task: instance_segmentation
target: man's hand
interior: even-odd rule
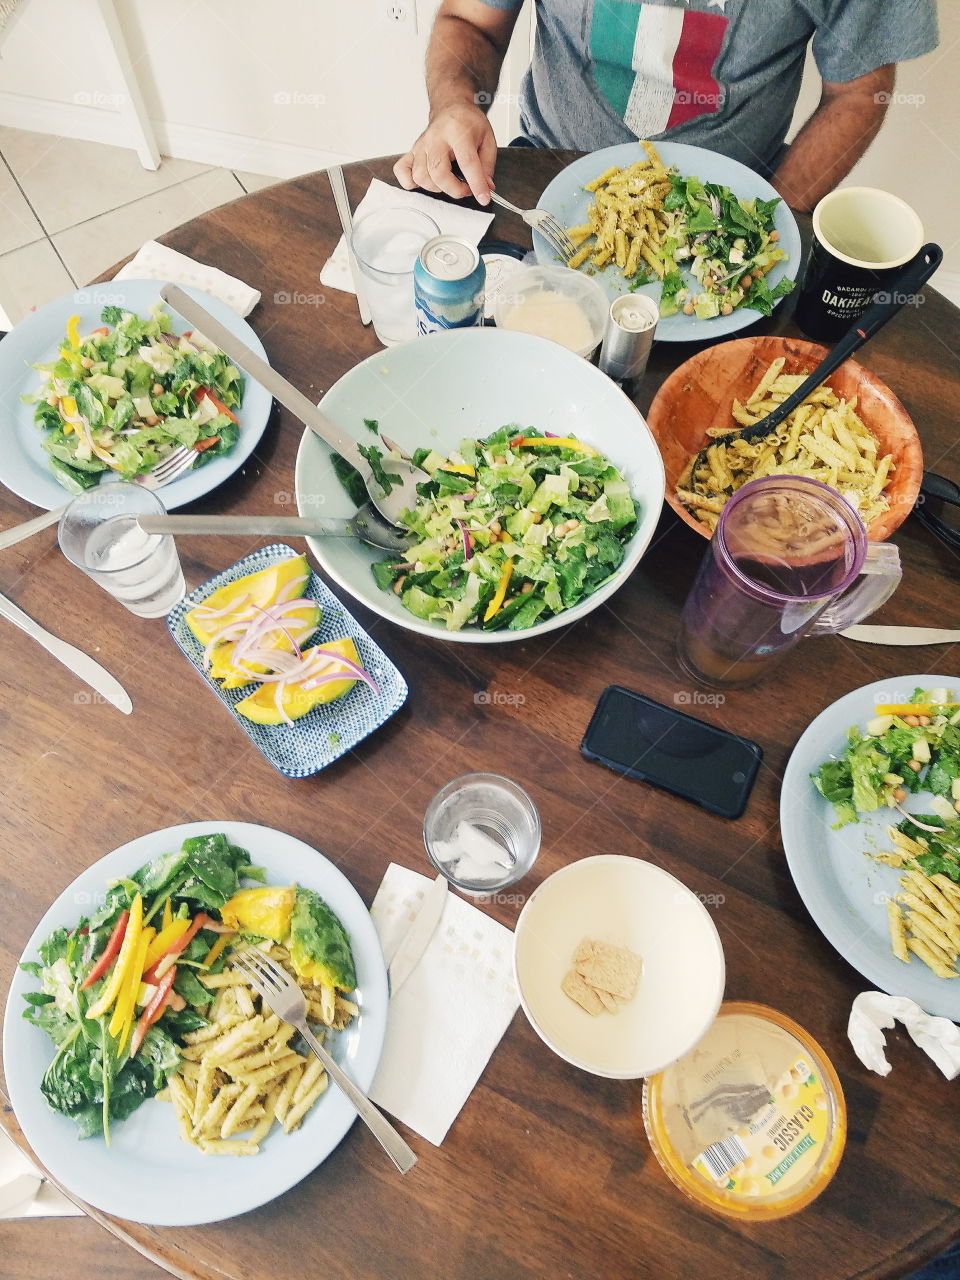
[[[399,159],[393,170],[401,186],[407,189],[418,187],[431,192],[442,192],[459,200],[472,193],[481,204],[489,204],[497,152],[497,146],[493,131],[482,108],[475,105],[459,104],[442,109],[432,118],[428,127],[415,143],[411,151]],[[455,160],[466,181],[462,181],[453,173],[452,165]]]
[[[427,52],[426,76],[431,122],[412,148],[393,168],[400,185],[408,190],[415,186],[461,199],[472,193],[483,206],[489,203],[497,151],[496,141],[481,104],[491,103],[519,8],[494,7],[479,0],[441,0]],[[455,161],[465,182],[452,172]]]

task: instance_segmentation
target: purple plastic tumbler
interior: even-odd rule
[[[749,684],[760,678],[805,635],[834,633],[874,613],[892,594],[901,580],[899,553],[893,544],[868,543],[864,524],[848,502],[832,488],[809,478],[777,475],[751,481],[738,490],[726,504],[683,611],[677,649],[682,666],[694,679],[714,685],[732,686]]]

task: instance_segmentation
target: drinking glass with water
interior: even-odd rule
[[[133,483],[117,482],[103,484],[76,497],[61,517],[58,533],[60,547],[66,558],[137,616],[149,618],[164,617],[185,594],[185,582],[174,539],[169,535],[147,534],[139,527],[138,518],[144,515],[163,515],[166,509],[155,493]]]

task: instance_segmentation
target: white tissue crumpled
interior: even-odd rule
[[[848,1036],[859,1059],[868,1069],[885,1076],[892,1070],[884,1054],[885,1038],[882,1031],[894,1027],[896,1021],[903,1023],[914,1042],[929,1056],[947,1079],[952,1080],[960,1073],[960,1028],[947,1018],[930,1015],[909,998],[890,996],[877,991],[868,991],[857,996],[853,1003],[848,1024]]]

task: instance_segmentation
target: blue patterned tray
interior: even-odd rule
[[[318,706],[291,725],[265,726],[251,722],[233,712],[232,707],[251,692],[250,688],[224,689],[203,670],[203,649],[184,622],[185,614],[208,598],[219,587],[299,553],[284,544],[275,544],[256,551],[214,577],[185,597],[168,615],[168,628],[179,648],[231,712],[233,718],[272,765],[283,774],[292,778],[307,777],[320,771],[356,745],[390,718],[405,703],[408,686],[397,668],[312,570],[304,595],[314,598],[322,610],[321,625],[311,643],[323,643],[348,636],[354,640],[364,668],[379,685],[379,694],[359,681],[347,695],[329,704]]]

